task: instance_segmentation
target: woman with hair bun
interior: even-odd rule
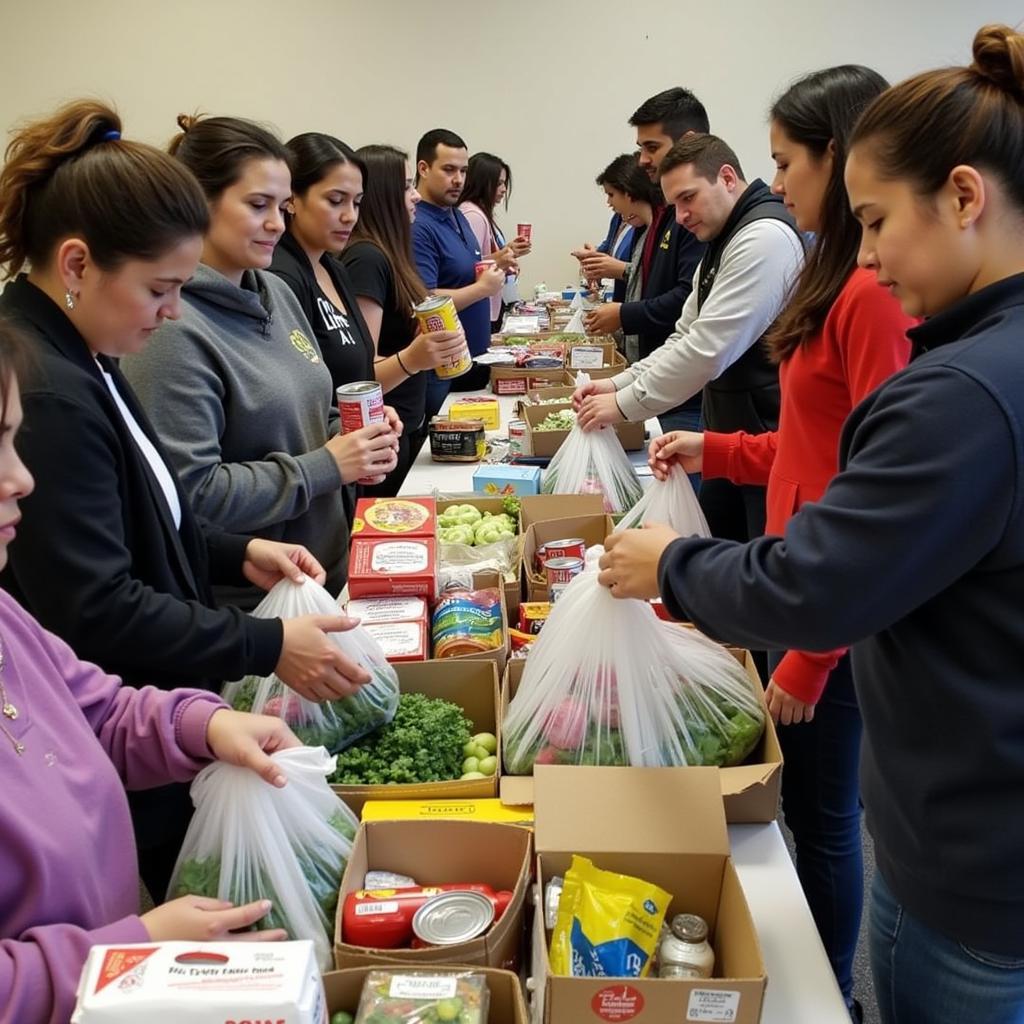
[[[171,142],[171,153],[198,178],[211,216],[198,269],[182,288],[181,318],[163,325],[143,351],[125,360],[123,367],[165,445],[196,511],[222,528],[306,545],[326,568],[328,589],[336,595],[346,582],[349,532],[345,487],[362,478],[385,475],[395,466],[399,424],[395,418],[339,435],[334,387],[314,332],[291,288],[268,270],[285,227],[284,212],[292,194],[288,150],[273,133],[251,121],[227,117],[180,118],[181,133]],[[219,588],[218,601],[251,609],[259,598],[253,588]]]
[[[819,500],[802,506],[780,535],[745,544],[679,538],[662,527],[612,537],[600,577],[617,597],[662,596],[674,615],[734,644],[820,651],[850,646],[855,688],[864,726],[860,787],[878,864],[871,896],[870,948],[876,992],[883,1024],[1020,1024],[1024,1019],[1024,888],[1021,884],[1024,813],[1024,427],[1024,36],[1005,26],[986,26],[975,35],[972,65],[925,72],[886,90],[865,109],[851,136],[844,175],[850,205],[862,228],[858,259],[913,317],[927,318],[911,330],[912,362],[869,394],[852,412],[841,435],[838,473]]]
[[[161,321],[178,317],[181,285],[194,273],[209,219],[204,198],[193,176],[166,153],[122,138],[118,115],[100,103],[81,100],[15,132],[0,177],[0,271],[15,276],[0,296],[0,315],[22,326],[31,350],[30,371],[21,384],[25,423],[19,438],[20,452],[35,478],[35,490],[24,501],[25,520],[1,581],[5,589],[80,655],[133,685],[218,687],[225,680],[274,672],[310,700],[346,695],[369,677],[330,644],[323,631],[349,628],[346,618],[259,619],[214,605],[212,583],[249,583],[267,588],[284,576],[323,578],[324,570],[306,548],[228,534],[199,522],[174,472],[172,462],[116,361],[145,347]],[[143,878],[155,899],[162,898],[192,810],[186,787],[178,786],[131,795]]]

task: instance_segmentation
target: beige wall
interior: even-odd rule
[[[308,130],[328,131],[353,144],[388,141],[410,149],[425,129],[442,125],[460,132],[472,148],[492,150],[512,164],[515,189],[505,222],[534,221],[536,251],[524,265],[523,282],[560,286],[573,279],[577,265],[567,253],[573,245],[602,236],[608,216],[593,177],[614,156],[633,147],[627,117],[646,96],[676,83],[692,88],[708,106],[713,129],[736,148],[749,176],[770,174],[765,115],[771,97],[802,72],[844,62],[869,63],[892,80],[928,66],[967,60],[972,32],[985,21],[1011,21],[1020,16],[1019,4],[1005,0],[965,4],[957,0],[759,1],[626,0],[584,3],[577,0],[474,0],[447,4],[368,0],[1,0],[0,129],[85,93],[115,101],[130,135],[160,144],[169,138],[179,111],[233,113],[270,121],[286,136]]]

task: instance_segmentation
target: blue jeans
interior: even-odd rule
[[[702,415],[699,409],[689,410],[682,410],[676,409],[659,416],[658,419],[663,433],[679,430],[698,432],[703,431]],[[702,476],[698,473],[687,474],[696,494],[699,490]]]
[[[878,872],[872,886],[869,942],[872,970],[882,1024],[1024,1024],[1024,956],[1012,957],[982,951],[955,941],[921,923],[901,907]]]
[[[450,380],[437,377],[433,370],[428,370],[427,377],[425,417],[425,421],[428,425],[431,418],[439,412],[450,391]]]
[[[782,807],[786,823],[794,835],[797,873],[836,979],[848,1003],[852,998],[853,979],[852,970],[863,908],[863,860],[860,824],[859,759],[862,724],[854,690],[848,653],[830,674],[827,685],[811,722],[776,727],[784,760],[782,783]],[[781,652],[769,652],[769,665],[772,672],[781,658]]]

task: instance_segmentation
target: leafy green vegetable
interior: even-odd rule
[[[398,709],[392,722],[348,748],[338,756],[336,770],[330,780],[333,784],[354,785],[431,782],[458,779],[462,773],[463,748],[470,740],[473,727],[462,708],[448,701],[414,693],[403,693],[400,697]]]
[[[575,426],[577,415],[572,409],[566,409],[550,413],[533,429],[537,431],[569,431]]]
[[[516,520],[505,512],[496,515],[488,512],[482,514],[472,506],[453,506],[446,512],[452,512],[459,509],[471,509],[478,517],[471,522],[463,521],[466,517],[463,511],[450,518],[445,513],[438,518],[439,539],[442,544],[460,544],[470,546],[483,546],[516,537]]]
[[[514,495],[509,495],[504,498],[502,502],[503,510],[504,514],[508,516],[514,525],[518,527],[521,511],[521,503],[519,497]]]
[[[464,524],[473,525],[482,518],[482,512],[470,503],[450,506],[438,514],[438,527],[445,528]]]

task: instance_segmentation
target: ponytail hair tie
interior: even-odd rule
[[[115,129],[105,131],[101,138],[102,141],[115,141],[121,139],[121,132]]]

